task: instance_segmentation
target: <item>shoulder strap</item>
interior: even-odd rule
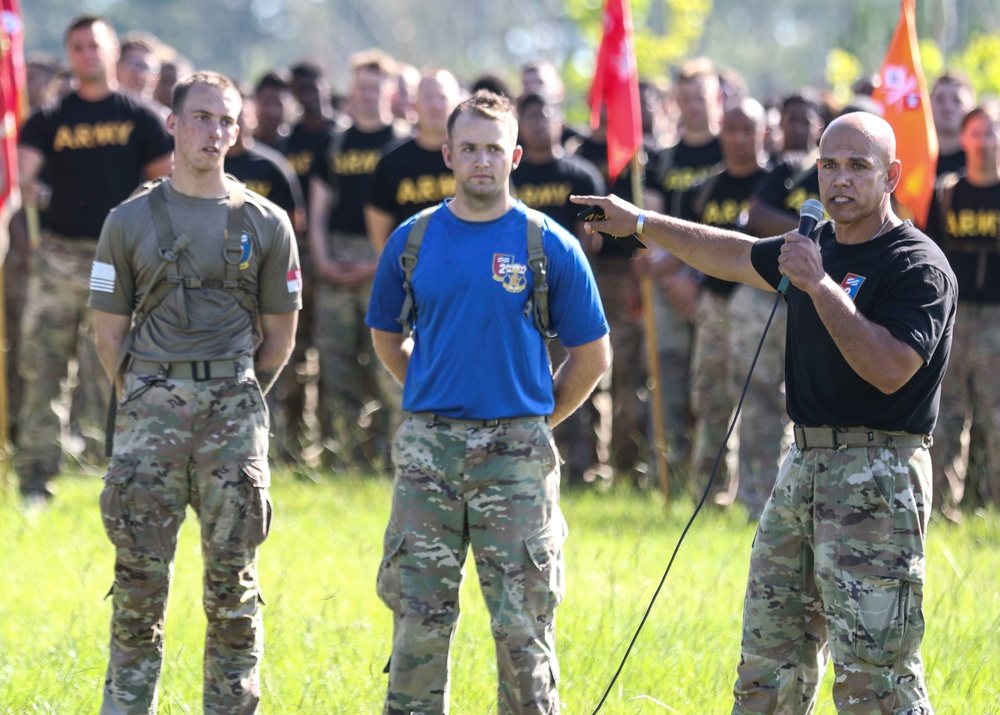
[[[533,294],[531,310],[535,326],[545,339],[550,340],[558,335],[549,328],[550,323],[547,276],[547,260],[543,244],[543,215],[537,211],[529,210],[527,214],[527,235],[528,263],[533,275]]]
[[[403,287],[405,294],[404,300],[400,314],[396,321],[402,325],[404,338],[411,333],[413,320],[417,317],[412,293],[412,277],[417,261],[423,238],[432,215],[440,206],[436,205],[423,210],[417,216],[409,231],[403,251],[399,259],[400,266],[404,274]]]

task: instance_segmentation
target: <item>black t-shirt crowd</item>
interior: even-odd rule
[[[367,203],[393,216],[398,225],[417,212],[438,204],[445,199],[454,196],[455,180],[452,171],[446,166],[440,149],[428,150],[421,147],[412,138],[393,149],[388,150],[379,162],[372,177]]]
[[[523,159],[511,176],[515,195],[525,204],[548,215],[573,234],[576,230],[577,217],[582,207],[569,201],[569,195],[604,195],[605,184],[596,167],[589,162],[574,156],[565,156],[545,164],[533,164]]]

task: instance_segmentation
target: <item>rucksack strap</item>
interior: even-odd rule
[[[546,340],[554,339],[558,335],[550,329],[550,323],[547,275],[547,259],[543,245],[543,215],[536,211],[528,210],[527,215],[527,233],[528,263],[533,275],[533,293],[531,309],[534,325]]]
[[[408,337],[412,331],[412,325],[416,318],[416,313],[412,290],[412,278],[423,238],[432,215],[441,205],[437,205],[420,211],[411,227],[403,251],[399,259],[400,266],[404,274],[403,287],[405,294],[404,301],[397,321],[402,327],[404,337]]]

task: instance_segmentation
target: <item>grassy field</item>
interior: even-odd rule
[[[390,497],[388,480],[332,477],[315,484],[278,473],[272,492],[276,508],[275,526],[261,556],[267,651],[263,674],[265,714],[380,713],[391,627],[390,615],[374,594],[374,579]],[[57,502],[47,511],[25,516],[9,498],[0,507],[0,714],[98,712],[106,661],[110,602],[103,600],[112,580],[112,549],[102,531],[97,503],[101,482],[92,476],[62,478]],[[558,614],[558,644],[562,674],[560,689],[566,713],[593,713],[651,597],[693,505],[682,501],[665,510],[658,494],[622,489],[603,494],[570,492],[562,501],[571,532],[567,545],[568,595]],[[753,529],[739,513],[704,512],[691,530],[637,646],[602,713],[728,713],[739,645],[741,602]],[[929,687],[938,713],[1000,713],[1000,516],[990,513],[968,518],[961,527],[935,522],[930,535],[924,654]],[[197,526],[190,513],[182,533],[168,619],[160,713],[199,713],[203,632]],[[489,627],[471,563],[463,591],[463,614],[453,649],[452,713],[495,712],[495,671]],[[829,671],[817,713],[832,714]]]

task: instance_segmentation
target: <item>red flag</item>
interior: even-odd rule
[[[23,90],[26,84],[23,45],[23,20],[18,0],[0,0],[0,209],[6,206],[17,187],[17,141],[19,128],[25,117],[26,98]]]
[[[632,158],[642,143],[642,132],[638,86],[638,73],[634,52],[632,19],[629,0],[606,0],[603,18],[603,35],[599,51],[590,98],[591,108],[591,126],[599,126],[602,105],[607,111],[608,178],[613,181]]]
[[[914,16],[916,0],[902,0],[900,20],[880,71],[881,82],[872,97],[884,107],[884,117],[893,128],[896,138],[897,156],[902,164],[901,179],[894,193],[901,217],[911,219],[920,227],[925,226],[935,184],[938,145],[926,83],[920,62]]]

